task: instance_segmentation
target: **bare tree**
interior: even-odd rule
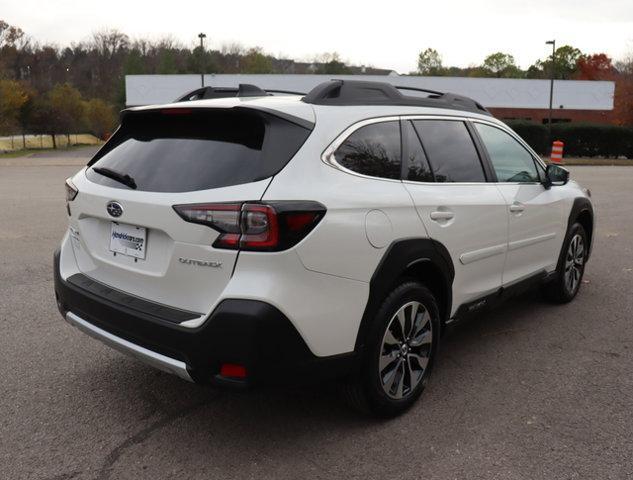
[[[109,59],[113,58],[116,54],[129,47],[129,36],[115,29],[105,29],[92,33],[91,45],[101,56]]]
[[[625,75],[633,76],[633,51],[631,51],[622,59],[616,62],[615,66],[618,72]]]
[[[24,38],[25,34],[20,28],[9,25],[6,21],[0,20],[0,47],[7,46],[17,46],[16,44],[20,42],[20,40]]]
[[[220,50],[221,54],[226,55],[233,55],[235,56],[244,54],[246,50],[240,43],[236,42],[229,42],[231,43],[226,43],[222,45]]]

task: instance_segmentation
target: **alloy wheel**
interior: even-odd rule
[[[564,272],[565,286],[570,294],[573,295],[578,289],[582,274],[585,256],[584,241],[580,234],[575,234],[572,238],[569,245],[565,260],[565,270]]]
[[[423,378],[429,363],[432,349],[433,331],[431,317],[428,311],[421,302],[413,301],[405,304],[394,314],[389,323],[383,337],[379,358],[379,376],[383,390],[390,397],[394,399],[402,399],[410,395]]]

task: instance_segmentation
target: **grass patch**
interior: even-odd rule
[[[599,166],[633,166],[633,159],[620,159],[598,158],[571,158],[567,159],[563,158],[564,165],[568,165],[572,166],[576,165]]]
[[[587,157],[563,157],[563,166],[576,166],[580,165],[593,166],[633,166],[633,159],[621,158],[609,158]],[[546,164],[551,163],[548,157],[541,157]]]
[[[58,148],[67,148],[73,145],[97,145],[103,143],[100,139],[90,134],[70,134],[70,146],[66,135],[55,135]],[[26,135],[26,150],[43,150],[53,147],[51,135]],[[0,137],[0,150],[11,151],[21,151],[23,144],[22,136],[15,135],[12,142],[9,136]]]
[[[62,157],[65,151],[66,152],[86,148],[94,145],[73,145],[69,147],[57,148],[58,149],[48,148],[30,148],[0,153],[0,158],[12,158],[27,157],[32,154],[46,152],[58,152]]]

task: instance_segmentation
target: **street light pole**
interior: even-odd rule
[[[201,62],[200,66],[201,70],[201,87],[204,87],[204,69],[203,65],[204,53],[204,38],[206,38],[206,34],[200,32],[198,36],[200,40],[200,50]]]
[[[546,41],[547,45],[552,45],[552,52],[550,72],[550,91],[549,102],[548,125],[548,147],[549,149],[552,141],[552,119],[553,97],[554,82],[555,72],[555,40]]]

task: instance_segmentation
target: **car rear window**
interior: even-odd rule
[[[352,171],[368,176],[395,179],[399,179],[401,175],[401,142],[399,121],[388,121],[368,125],[360,128],[351,134],[340,146],[334,154],[337,162],[342,166]]]
[[[132,178],[139,191],[168,192],[182,192],[211,189],[253,182],[273,176],[281,170],[295,154],[311,133],[309,129],[273,115],[248,109],[167,109],[158,111],[131,112],[124,117],[121,127],[91,161],[89,166],[109,169]],[[91,181],[112,187],[126,189],[130,187],[89,169],[86,174]]]

